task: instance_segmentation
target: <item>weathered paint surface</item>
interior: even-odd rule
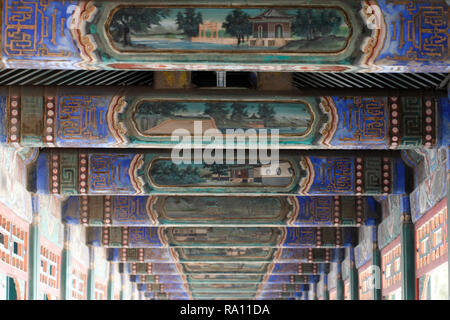
[[[319,0],[312,3],[306,0],[294,1],[283,0],[270,2],[255,1],[250,4],[244,1],[223,2],[219,1],[157,1],[150,4],[144,0],[134,1],[50,1],[28,0],[22,1],[20,6],[14,0],[4,0],[2,11],[2,59],[5,66],[11,68],[86,68],[176,70],[202,70],[206,69],[280,71],[432,71],[445,72],[449,70],[449,5],[444,1],[392,1],[386,0],[370,1]],[[192,16],[194,22],[186,23],[187,16]],[[270,17],[278,17],[278,23],[271,22]],[[306,18],[311,19],[311,23],[304,24]]]
[[[339,228],[334,227],[320,228],[296,227],[280,227],[276,228],[260,227],[156,227],[129,227],[125,228],[115,227],[89,227],[87,237],[87,244],[95,246],[142,248],[181,247],[270,247],[299,248],[347,246],[353,243],[354,234],[352,228]]]
[[[123,262],[170,263],[200,262],[211,263],[253,262],[260,263],[274,262],[278,263],[309,262],[327,262],[336,261],[338,257],[335,251],[343,249],[326,248],[321,249],[315,248],[302,249],[290,248],[263,248],[259,247],[245,248],[227,248],[198,247],[194,248],[140,248],[136,249],[132,248],[108,248],[108,260],[112,262]]]
[[[331,226],[335,225],[354,226],[365,224],[369,225],[374,224],[377,217],[377,202],[371,197],[337,197],[326,196],[306,197],[302,196],[294,197],[261,197],[231,196],[227,197],[213,196],[92,196],[88,197],[78,196],[71,196],[66,201],[62,209],[63,221],[71,224],[119,226],[150,226],[154,225],[175,226],[194,226],[198,225],[225,226],[229,225],[256,226]]]
[[[408,96],[300,96],[294,92],[277,94],[260,92],[256,94],[237,90],[228,91],[224,94],[216,91],[164,91],[138,87],[124,89],[119,87],[115,88],[63,87],[0,87],[0,143],[38,147],[156,147],[160,148],[175,147],[188,142],[198,147],[258,147],[264,143],[282,148],[309,149],[331,148],[348,149],[408,149],[448,144],[445,127],[437,120],[448,117],[446,110],[450,107],[448,97]],[[278,140],[272,140],[274,135],[278,136]],[[267,134],[268,141],[263,140]]]
[[[29,189],[39,194],[86,195],[193,194],[239,194],[246,193],[254,195],[262,194],[285,195],[299,194],[304,195],[354,195],[401,194],[405,192],[406,166],[396,153],[379,153],[360,157],[348,154],[340,156],[328,156],[323,153],[317,153],[293,151],[280,151],[278,165],[265,165],[259,160],[252,164],[243,157],[235,160],[233,164],[209,165],[205,162],[188,164],[184,163],[176,164],[171,160],[171,152],[164,150],[122,150],[106,151],[99,149],[80,150],[66,149],[50,150],[45,148],[39,155],[35,165],[30,171],[30,180]],[[215,170],[220,166],[220,174]]]

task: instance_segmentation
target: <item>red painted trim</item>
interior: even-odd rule
[[[447,253],[441,256],[437,259],[419,270],[418,271],[416,267],[416,278],[419,278],[423,276],[432,271],[441,265],[448,262],[448,253]]]
[[[14,267],[7,263],[0,260],[0,273],[3,273],[10,277],[14,278],[16,277],[22,280],[28,281],[28,273],[18,269]]]
[[[381,250],[381,256],[385,255],[387,251],[389,251],[399,244],[400,244],[400,235],[393,240],[386,246],[382,249]]]
[[[18,216],[9,208],[1,202],[0,203],[0,211],[1,215],[3,215],[14,224],[18,226],[23,229],[29,230],[30,223]]]
[[[391,250],[400,245],[401,247],[401,240],[400,235],[399,235],[385,247],[381,250],[381,267],[383,267],[383,259]],[[382,288],[382,296],[383,296],[387,295],[400,288],[401,288],[401,280],[402,274],[400,268],[400,281],[388,287],[383,287],[383,275],[382,278],[382,282],[381,280]],[[382,268],[381,272],[384,272],[383,268]]]
[[[54,253],[60,256],[62,252],[62,248],[59,247],[46,238],[42,236],[40,238],[41,246],[43,246],[45,247]]]
[[[84,281],[84,296],[80,299],[83,300],[87,299],[87,279],[88,267],[86,266],[75,258],[72,258],[72,270],[71,274],[75,273],[73,272],[81,273],[81,275]],[[75,299],[73,297],[73,287],[71,293],[70,291],[71,299]]]
[[[358,269],[358,276],[359,274],[359,273],[363,272],[367,269],[372,265],[372,262],[370,258],[368,262],[367,262]]]
[[[416,230],[427,222],[437,213],[447,205],[447,203],[446,198],[444,198],[433,207],[423,216],[416,222],[415,226],[415,230]]]
[[[28,282],[28,260],[29,256],[28,239],[29,232],[30,226],[29,222],[18,216],[9,208],[0,201],[0,215],[4,217],[11,225],[15,225],[21,229],[25,232],[24,237],[24,245],[26,252],[23,263],[25,271],[19,269],[15,267],[11,264],[0,260],[0,272],[1,272],[12,278],[17,278],[24,281]],[[10,232],[12,233],[12,229]]]
[[[390,286],[391,287],[383,288],[382,286],[382,294],[383,296],[387,295],[400,288],[401,288],[401,281],[399,281],[399,282],[395,284]]]
[[[372,259],[368,259],[370,260],[367,262],[362,266],[358,269],[358,289],[360,300],[363,296],[362,289],[361,277],[361,273],[365,272],[368,269],[372,266]],[[370,299],[374,299],[372,293]]]
[[[415,275],[417,279],[423,276],[439,266],[444,263],[448,262],[448,250],[444,250],[444,254],[437,259],[426,266],[419,269],[417,265],[417,246],[416,248],[417,240],[417,230],[432,219],[438,213],[448,205],[445,197],[443,200],[442,200],[427,212],[424,216],[419,219],[415,225],[414,230],[414,235],[415,255],[414,260],[415,258]],[[448,209],[447,212],[448,215]]]
[[[59,248],[58,246],[51,242],[47,239],[41,235],[40,239],[41,243],[41,246],[45,247],[47,249],[57,256],[57,260],[56,262],[58,270],[57,271],[56,283],[56,288],[51,287],[44,283],[43,284],[40,280],[40,284],[41,292],[44,293],[49,294],[56,297],[58,299],[60,298],[61,290],[60,286],[61,276],[61,260],[62,248]],[[41,257],[41,253],[40,251],[40,255]]]

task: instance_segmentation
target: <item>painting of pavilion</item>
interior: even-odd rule
[[[289,9],[267,8],[234,9],[224,8],[205,9],[179,8],[168,9],[148,8],[131,12],[124,6],[115,12],[107,28],[115,46],[120,51],[149,51],[156,50],[165,51],[169,50],[234,51],[264,51],[268,50],[302,52],[336,52],[345,48],[351,33],[351,29],[347,23],[345,14],[341,9],[322,7],[313,7]]]

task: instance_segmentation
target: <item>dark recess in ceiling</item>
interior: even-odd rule
[[[317,73],[293,73],[293,86],[302,89],[312,88],[317,89],[416,89],[446,89],[450,76],[446,73]],[[0,73],[0,85],[88,85],[93,86],[100,85],[104,86],[111,85],[118,86],[144,85],[152,86],[153,78],[153,71],[93,70],[77,70],[13,69],[2,69]],[[251,88],[256,88],[256,74],[252,72],[226,72],[226,87]],[[216,72],[211,71],[192,72],[191,81],[196,87],[217,87]]]

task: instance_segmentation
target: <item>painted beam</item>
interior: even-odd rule
[[[173,264],[165,263],[125,263],[124,267],[121,271],[125,273],[135,275],[139,274],[144,275],[191,275],[199,274],[203,275],[214,274],[222,274],[226,275],[231,274],[261,274],[266,275],[270,274],[283,275],[313,275],[320,274],[321,270],[329,270],[329,265],[324,263],[288,263],[284,264],[272,263],[230,263],[224,264],[220,263],[212,264],[199,263],[194,263]]]
[[[283,197],[279,196],[265,197],[251,197],[243,195],[226,197],[214,196],[72,196],[67,198],[62,209],[62,222],[72,224],[80,224],[94,226],[194,226],[258,226],[277,227],[281,225],[290,226],[314,227],[323,226],[350,226],[373,225],[378,217],[380,210],[378,204],[372,197],[330,196],[314,196],[310,197],[298,196]]]
[[[218,292],[253,292],[257,291],[264,292],[268,292],[272,291],[277,292],[296,292],[300,290],[300,284],[283,284],[261,283],[224,283],[220,284],[214,283],[207,283],[199,285],[198,284],[180,283],[175,284],[171,283],[169,284],[138,284],[137,287],[139,291],[144,291],[157,293],[172,292],[209,292],[213,291]]]
[[[270,292],[296,292],[300,290],[300,284],[293,285],[289,284],[277,284],[263,285],[261,290],[260,288],[260,284],[231,284],[225,283],[227,284],[212,284],[199,286],[195,286],[187,284],[161,284],[157,285],[147,284],[138,284],[137,289],[141,291],[157,293],[187,292],[196,293],[207,293],[209,292],[232,293],[248,292],[252,293],[259,292],[257,293]]]
[[[402,200],[401,232],[400,236],[401,246],[401,256],[400,260],[401,270],[401,274],[402,300],[415,300],[416,296],[415,257],[415,251],[414,224],[412,223],[410,207],[410,201],[409,197],[403,197]]]
[[[374,91],[361,91],[357,97],[345,91],[321,94],[295,91],[277,92],[230,90],[223,92],[216,90],[157,90],[146,87],[34,87],[19,87],[9,86],[0,88],[0,143],[5,144],[35,147],[79,147],[84,148],[129,147],[172,148],[189,141],[199,147],[254,147],[265,142],[265,133],[269,135],[268,144],[284,149],[407,149],[445,145],[449,142],[439,119],[450,106],[449,100],[436,92],[395,92],[393,96],[374,95]],[[409,126],[409,121],[414,121],[414,126]]]
[[[200,248],[111,248],[107,249],[107,259],[111,262],[127,262],[132,263],[136,262],[153,263],[181,263],[190,262],[213,263],[228,263],[239,262],[262,263],[274,262],[279,263],[288,263],[297,262],[301,263],[312,262],[318,263],[323,262],[333,262],[337,260],[337,255],[336,251],[344,249],[322,248],[323,249],[312,248],[305,249],[285,248],[281,249],[273,248]]]
[[[260,247],[291,248],[309,248],[318,247],[329,248],[354,245],[354,228],[341,228],[337,227],[315,228],[280,227],[276,228],[254,227],[235,228],[227,227],[198,227],[194,228],[178,227],[125,227],[121,228],[113,227],[89,227],[87,231],[87,244],[93,246],[116,247],[146,248],[181,247],[212,247],[217,248]]]
[[[357,71],[449,72],[449,4],[443,0],[431,1],[370,1],[316,0],[313,5],[307,0],[252,1],[237,0],[232,2],[214,1],[182,1],[170,0],[149,2],[144,0],[124,1],[52,1],[24,0],[19,7],[13,0],[4,0],[2,8],[2,68],[91,69],[200,70],[310,71],[348,72]],[[242,29],[247,30],[242,37],[236,37],[232,27],[236,23],[232,17],[236,12],[242,16]],[[187,6],[197,15],[197,24],[186,26]],[[281,15],[284,22],[276,27],[266,20],[273,13]],[[123,21],[136,21],[141,23],[123,25]],[[312,23],[304,24],[305,17],[312,17]]]
[[[268,292],[263,292],[256,298],[259,300],[270,300],[279,299],[300,298],[305,298],[305,296],[310,289],[310,285],[308,284],[304,284],[300,285],[300,290],[296,292],[273,292],[267,291]]]
[[[182,159],[167,150],[141,150],[67,149],[44,149],[39,155],[34,165],[29,167],[29,191],[42,194],[77,195],[161,195],[190,194],[229,195],[245,193],[249,195],[354,195],[405,194],[405,179],[407,169],[398,152],[380,151],[372,153],[360,151],[359,157],[344,151],[330,154],[325,151],[303,151],[283,150],[279,152],[279,160],[276,164],[269,159],[266,165],[264,159],[252,160],[252,155],[239,155],[228,161],[234,164],[208,164],[209,160],[202,160],[197,163],[179,163]],[[190,149],[188,154],[182,156],[185,161],[192,154]],[[202,154],[202,150],[195,149],[195,155]],[[225,160],[221,154],[219,161]]]
[[[144,294],[144,298],[150,300],[192,300],[192,296],[191,298],[187,293],[174,293],[176,292],[168,293],[159,293],[145,292]],[[251,298],[246,296],[245,296],[245,298]]]
[[[284,275],[274,274],[267,276],[254,274],[252,275],[235,273],[231,275],[216,274],[207,276],[203,275],[130,275],[129,277],[131,282],[135,282],[141,284],[152,284],[156,285],[161,284],[184,284],[188,283],[192,286],[200,286],[214,284],[224,284],[222,283],[235,284],[248,283],[259,284],[265,282],[267,285],[272,284],[295,284],[312,283],[316,282],[320,279],[318,275]],[[324,270],[325,273],[328,270]]]

